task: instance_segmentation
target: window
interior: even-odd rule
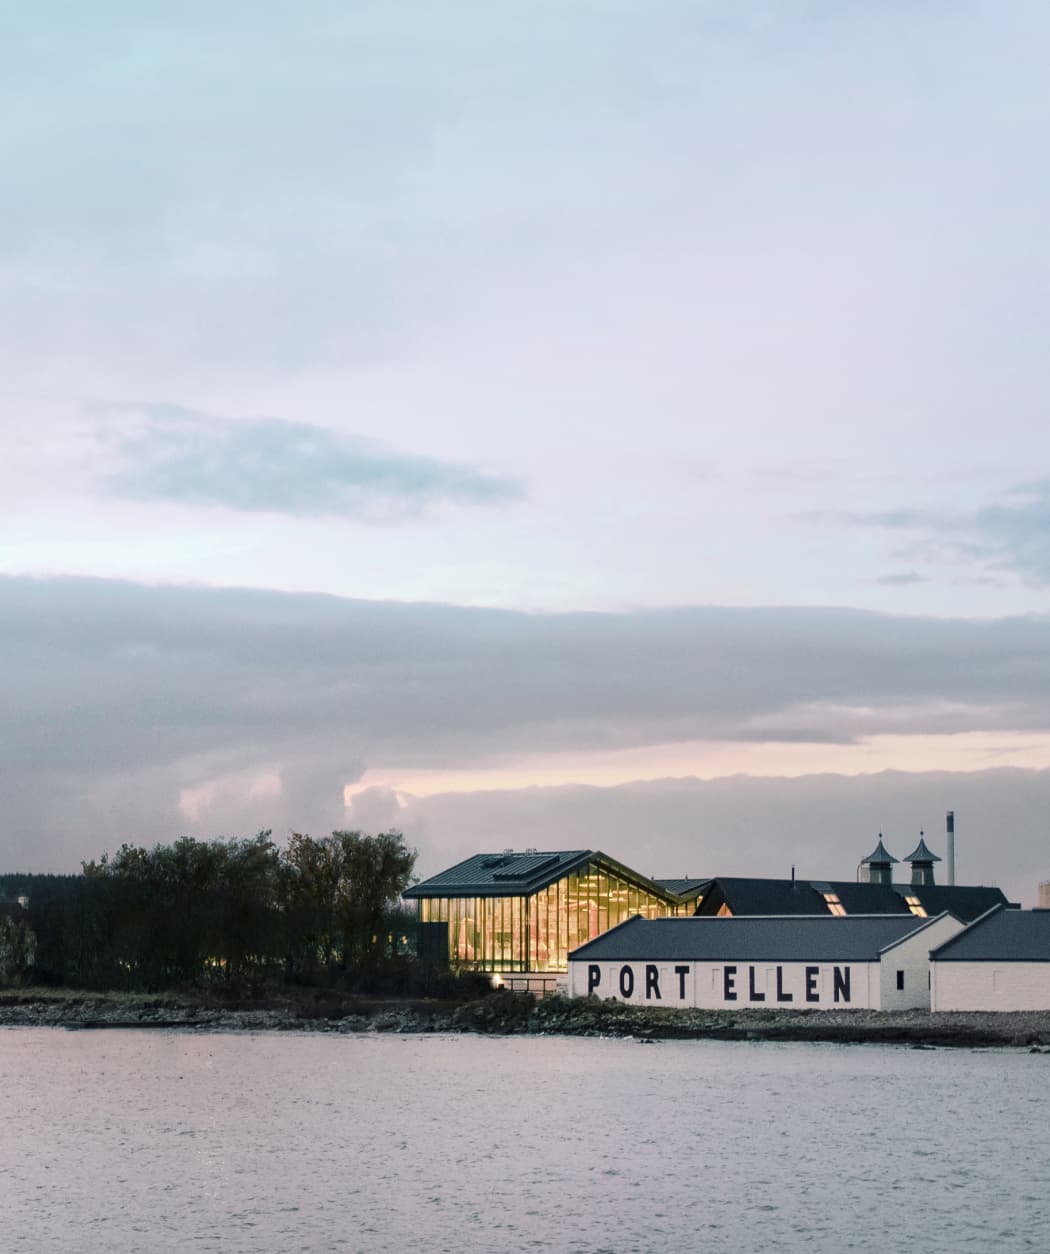
[[[904,990],[904,970],[896,970],[896,988],[899,992]]]
[[[824,891],[822,895],[826,903],[831,914],[835,916],[845,916],[846,912],[837,893],[830,891]]]
[[[905,897],[905,901],[913,915],[924,918],[928,916],[927,912],[922,905],[920,899],[916,896],[908,893]]]

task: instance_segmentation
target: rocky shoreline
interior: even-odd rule
[[[996,1013],[956,1013],[849,1011],[732,1011],[663,1010],[628,1006],[613,1001],[550,999],[538,1002],[527,995],[502,992],[463,1004],[434,1001],[380,1001],[324,995],[258,1003],[227,1004],[176,995],[155,996],[26,990],[0,993],[0,1027],[59,1027],[71,1030],[116,1029],[173,1029],[198,1032],[306,1031],[324,1033],[466,1033],[621,1037],[644,1041],[695,1039],[895,1044],[916,1047],[1026,1047],[1035,1052],[1050,1052],[1050,1012]]]

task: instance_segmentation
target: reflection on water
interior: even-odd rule
[[[643,1046],[633,1041],[106,1032],[0,1029],[0,1213],[4,1249],[19,1251],[457,1251],[466,1250],[643,1251],[886,1251],[898,1247],[920,1253],[1050,1250],[1050,1057],[1017,1052],[914,1051],[900,1048],[686,1042]]]

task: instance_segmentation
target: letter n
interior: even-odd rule
[[[840,968],[836,966],[833,971],[834,989],[834,1002],[838,1004],[840,1000],[846,1003],[850,1003],[851,997],[850,987],[851,981],[851,967]]]

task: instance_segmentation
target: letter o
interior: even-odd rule
[[[622,997],[628,998],[633,995],[634,987],[634,976],[633,969],[629,966],[623,966],[620,971],[619,978],[619,986]]]

